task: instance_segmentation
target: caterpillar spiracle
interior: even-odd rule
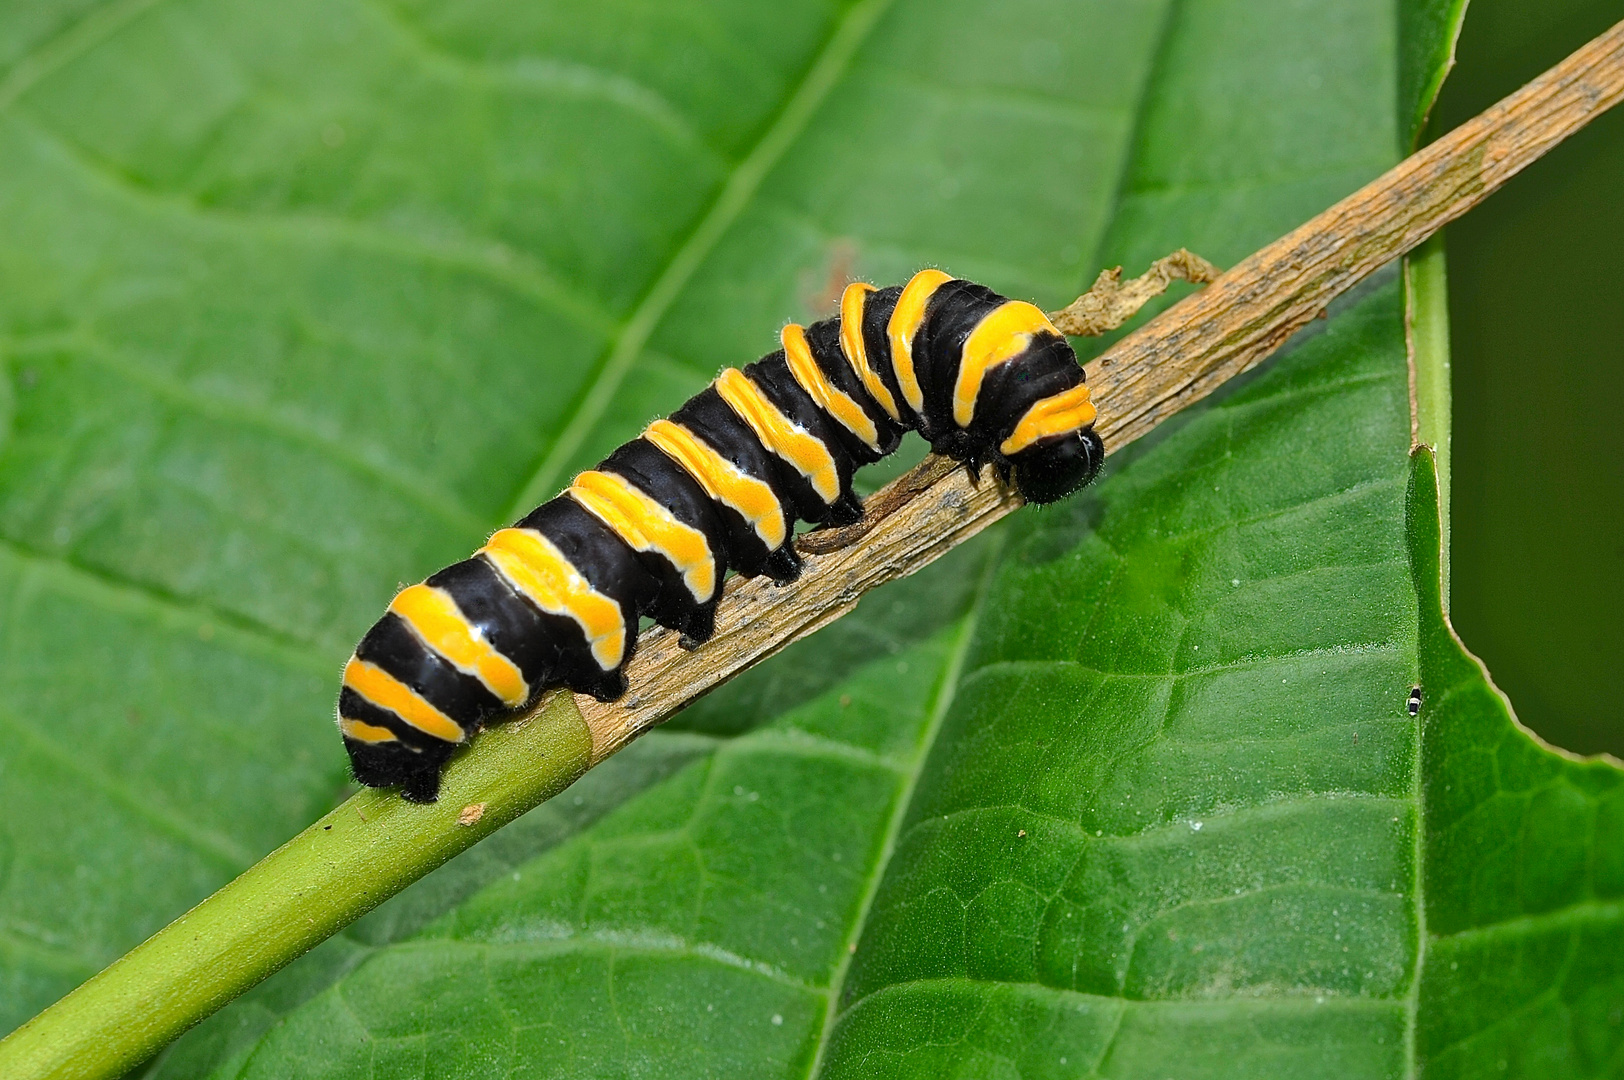
[[[726,571],[788,583],[802,567],[792,542],[797,519],[820,525],[852,525],[864,511],[851,486],[854,470],[894,452],[905,430],[918,430],[935,452],[963,462],[974,473],[989,464],[1029,502],[1048,503],[1077,491],[1096,475],[1104,454],[1082,368],[1070,345],[1037,307],[929,268],[899,287],[852,284],[843,291],[838,316],[781,330],[781,349],[739,370],[731,367],[667,418],[658,420],[522,520],[493,534],[477,553],[396,594],[385,615],[364,635],[344,670],[336,717],[357,780],[372,787],[399,786],[411,802],[435,801],[442,767],[455,749],[486,725],[524,709],[546,691],[561,686],[609,702],[624,694],[640,616],[679,632],[686,648],[710,638]]]

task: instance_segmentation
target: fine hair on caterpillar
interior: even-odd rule
[[[624,695],[639,619],[644,616],[678,632],[689,649],[709,640],[727,571],[789,583],[802,569],[793,541],[796,521],[842,527],[862,520],[863,506],[851,487],[855,470],[893,453],[908,430],[918,431],[936,453],[963,463],[974,475],[987,466],[1030,502],[1049,503],[1075,492],[1096,476],[1104,456],[1083,371],[1067,339],[1037,307],[929,268],[900,286],[848,285],[834,318],[782,328],[779,350],[741,369],[727,368],[702,392],[622,446],[512,527],[498,530],[475,555],[401,591],[359,644],[345,669],[336,713],[355,776],[369,786],[399,786],[409,801],[434,802],[441,769],[454,750],[487,724],[514,715],[557,686],[610,702]]]

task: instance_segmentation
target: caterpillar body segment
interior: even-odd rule
[[[1084,374],[1070,345],[1037,308],[935,270],[924,270],[903,286],[849,285],[835,318],[783,328],[780,349],[741,369],[730,368],[667,418],[661,418],[511,528],[499,530],[476,554],[402,591],[363,639],[345,669],[337,720],[358,781],[371,786],[399,786],[409,801],[433,802],[445,760],[481,728],[530,705],[545,691],[560,686],[610,702],[623,694],[641,616],[678,631],[686,648],[709,639],[727,571],[789,583],[802,569],[793,541],[795,522],[845,526],[863,515],[851,483],[856,470],[895,451],[905,431],[917,429],[935,450],[978,472],[989,463],[1030,502],[1053,502],[1090,482],[1104,458]]]

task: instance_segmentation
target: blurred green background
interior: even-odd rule
[[[1616,268],[1624,251],[1624,109],[1615,109],[1569,140],[1447,231],[1454,395],[1452,613],[1461,638],[1483,659],[1523,721],[1547,739],[1572,751],[1624,753],[1624,702],[1618,686],[1624,651],[1624,316],[1624,285]],[[1434,136],[1470,118],[1624,17],[1620,0],[1472,0],[1459,44],[1457,66],[1446,82],[1431,124]]]

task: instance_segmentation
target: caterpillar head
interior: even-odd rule
[[[1088,484],[1097,475],[1104,458],[1103,444],[1097,433],[1090,427],[1039,441],[1009,457],[1016,486],[1026,501],[1038,504],[1055,502],[1072,494]]]

